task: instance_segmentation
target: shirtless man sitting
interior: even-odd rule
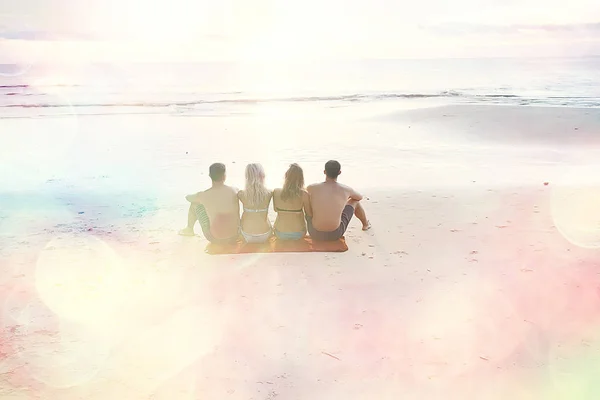
[[[332,160],[325,163],[325,170],[326,180],[321,183],[310,185],[307,189],[310,196],[310,202],[312,209],[312,217],[306,216],[308,231],[311,237],[318,241],[334,241],[343,236],[354,213],[358,219],[362,222],[362,230],[368,230],[371,226],[367,218],[364,210],[360,202],[364,197],[351,188],[337,182],[337,178],[341,173],[341,167],[339,162]]]
[[[225,185],[226,173],[226,168],[224,164],[216,163],[210,166],[209,171],[209,175],[212,181],[212,187],[202,192],[186,196],[186,200],[191,203],[189,209],[187,227],[181,230],[178,234],[186,236],[194,236],[194,226],[197,220],[205,237],[209,241],[213,243],[231,243],[237,240],[239,233],[239,225],[240,221],[239,212],[239,203],[237,195],[238,189]]]

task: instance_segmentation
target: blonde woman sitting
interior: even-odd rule
[[[247,243],[263,243],[267,241],[272,234],[272,230],[271,225],[268,219],[268,211],[272,196],[272,192],[265,187],[265,173],[261,164],[248,164],[245,171],[245,179],[246,177],[245,189],[238,192],[238,197],[243,206],[243,212],[241,220],[241,233]]]
[[[274,231],[277,238],[281,240],[297,240],[301,239],[306,235],[307,227],[306,228],[305,214],[311,216],[310,199],[308,193],[304,187],[304,179],[303,170],[298,164],[294,163],[289,168],[285,174],[283,188],[274,190],[273,197],[273,208],[277,213],[277,217],[274,226]]]

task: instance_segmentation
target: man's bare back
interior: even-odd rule
[[[239,223],[239,204],[237,196],[237,189],[224,184],[219,186],[209,188],[203,192],[200,192],[188,200],[194,204],[200,204],[204,206],[210,221],[210,228],[213,235],[218,239],[231,237],[237,234]]]
[[[315,229],[322,231],[332,231],[337,229],[340,224],[342,212],[350,200],[360,201],[362,196],[349,187],[334,181],[326,181],[321,183],[311,185],[306,189],[309,193],[313,213],[312,222]]]
[[[199,222],[204,235],[209,241],[214,242],[224,241],[227,242],[236,240],[238,236],[239,224],[239,203],[237,195],[237,189],[224,184],[226,177],[226,168],[224,164],[220,163],[215,163],[210,166],[209,171],[209,175],[212,181],[212,187],[202,192],[186,196],[186,200],[191,203],[188,212],[188,222],[186,228],[182,229],[179,233],[185,236],[194,236],[194,223]]]
[[[370,224],[366,217],[365,212],[360,203],[363,197],[358,192],[347,186],[337,182],[337,178],[341,173],[341,168],[340,163],[334,160],[330,160],[325,165],[325,172],[326,178],[325,182],[311,185],[307,188],[310,198],[310,203],[312,210],[312,217],[307,216],[307,225],[308,231],[312,238],[316,240],[325,241],[337,240],[344,235],[352,216],[356,215],[363,225],[363,230],[370,229]]]

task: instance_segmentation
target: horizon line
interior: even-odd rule
[[[254,60],[254,61],[230,59],[216,60],[180,60],[166,61],[162,60],[150,61],[138,61],[134,60],[130,61],[119,60],[109,61],[90,61],[62,60],[53,62],[35,63],[39,65],[87,65],[94,64],[98,65],[107,64],[216,64],[229,63],[252,64],[300,64],[304,62],[316,63],[319,62],[349,62],[372,61],[420,61],[443,60],[506,60],[523,59],[534,60],[557,59],[579,59],[600,58],[600,54],[592,54],[588,55],[578,55],[560,56],[556,55],[524,56],[491,56],[437,57],[433,56],[429,57],[372,57],[350,58],[328,59],[308,58],[305,60]],[[30,63],[25,62],[19,63],[0,62],[0,65],[32,65]]]

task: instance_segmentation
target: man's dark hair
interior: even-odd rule
[[[339,162],[334,160],[329,160],[325,165],[325,172],[327,177],[334,179],[338,177],[340,173],[341,169],[341,166]]]
[[[226,168],[224,164],[222,163],[213,163],[209,168],[209,175],[213,182],[219,182],[224,180],[225,176]]]

